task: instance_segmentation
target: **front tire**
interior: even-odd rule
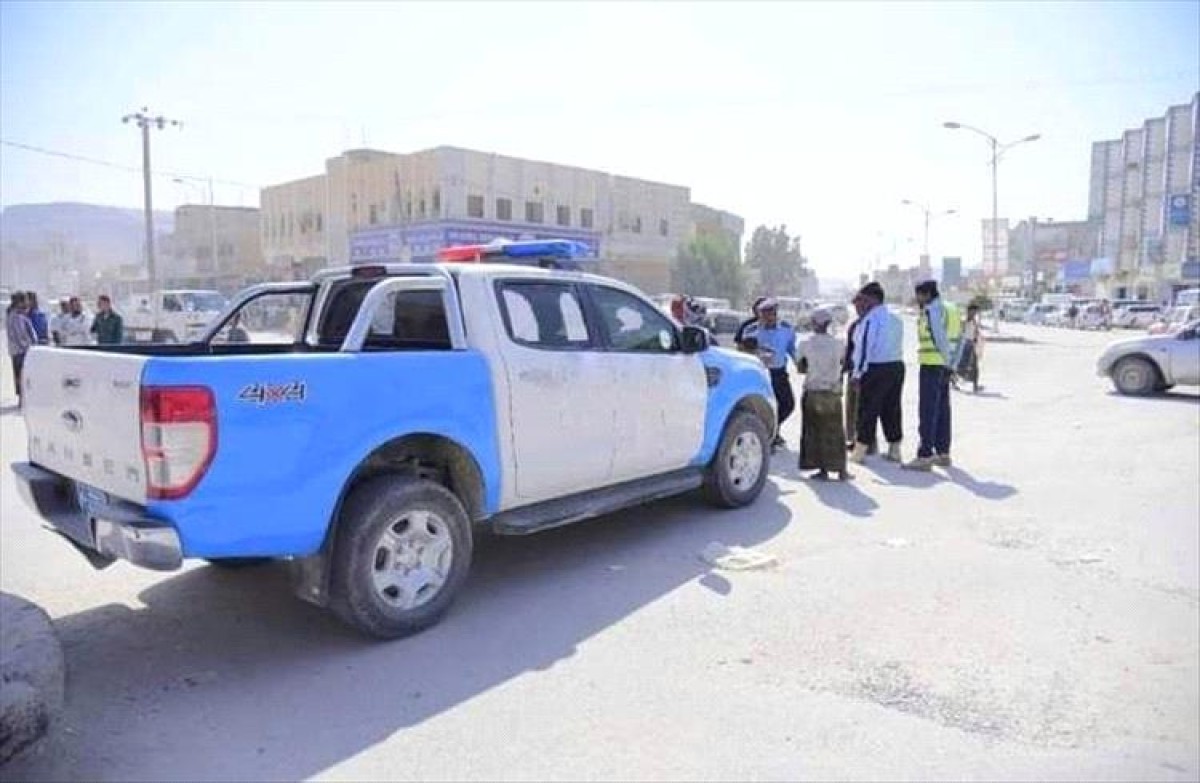
[[[470,520],[460,501],[444,487],[431,481],[397,476],[383,476],[360,485],[349,497],[340,516],[331,570],[330,605],[335,614],[346,623],[376,638],[391,639],[414,634],[438,622],[451,604],[469,572],[473,546]]]
[[[736,411],[727,424],[716,454],[705,472],[704,494],[708,502],[721,508],[736,508],[746,506],[757,498],[765,484],[768,472],[771,435],[761,418],[748,411]]]
[[[1115,388],[1122,394],[1134,396],[1143,396],[1151,394],[1160,382],[1157,368],[1149,361],[1140,357],[1127,357],[1117,362],[1112,371],[1112,378]]]

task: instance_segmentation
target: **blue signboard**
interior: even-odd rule
[[[1092,263],[1090,260],[1068,260],[1063,264],[1062,271],[1062,280],[1067,283],[1080,282],[1088,279],[1091,273]]]
[[[1192,212],[1192,194],[1175,194],[1168,197],[1168,223],[1172,226],[1180,226],[1185,227],[1190,225]]]
[[[495,223],[488,221],[431,221],[400,226],[366,229],[355,232],[350,237],[350,260],[352,264],[387,262],[394,262],[406,258],[416,261],[433,261],[438,250],[448,246],[484,244],[496,239],[520,240],[565,239],[578,242],[586,247],[589,255],[595,257],[600,253],[600,232],[566,228],[552,228],[542,225]]]

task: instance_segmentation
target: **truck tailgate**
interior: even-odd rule
[[[39,347],[29,352],[25,365],[26,393],[24,402],[30,462],[126,500],[144,504],[146,497],[145,467],[141,445],[140,381],[147,357],[101,352]]]

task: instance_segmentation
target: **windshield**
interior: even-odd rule
[[[222,311],[227,305],[227,299],[219,293],[213,292],[180,292],[167,297],[173,296],[178,302],[183,312],[202,312],[209,313]]]

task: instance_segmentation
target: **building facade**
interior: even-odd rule
[[[325,266],[387,260],[431,260],[441,246],[486,241],[497,238],[566,238],[584,242],[601,260],[598,271],[629,281],[653,293],[668,289],[671,263],[680,245],[696,231],[692,208],[705,209],[705,226],[715,223],[741,243],[741,218],[691,204],[689,188],[578,168],[451,147],[440,147],[407,155],[373,150],[352,150],[326,161],[324,174],[262,189],[261,239],[267,263],[277,270],[291,268],[298,277]]]
[[[164,262],[162,273],[165,283],[172,286],[226,289],[234,290],[243,286],[248,281],[263,278],[264,267],[260,234],[260,210],[252,207],[217,206],[184,204],[178,207],[174,214],[174,230],[167,241],[162,243]]]
[[[1167,300],[1175,290],[1200,283],[1200,161],[1200,93],[1196,93],[1189,104],[1171,106],[1163,116],[1147,119],[1141,127],[1125,131],[1120,139],[1096,142],[1092,147],[1089,199],[1089,219],[1102,225],[1093,271],[1100,295]]]
[[[1008,242],[1009,255],[1008,266],[1009,276],[1019,278],[1018,290],[1024,293],[1071,292],[1081,295],[1095,294],[1096,285],[1092,270],[1100,240],[1101,224],[1095,221],[1065,221],[1041,220],[1031,217],[1019,223],[1009,231]]]

